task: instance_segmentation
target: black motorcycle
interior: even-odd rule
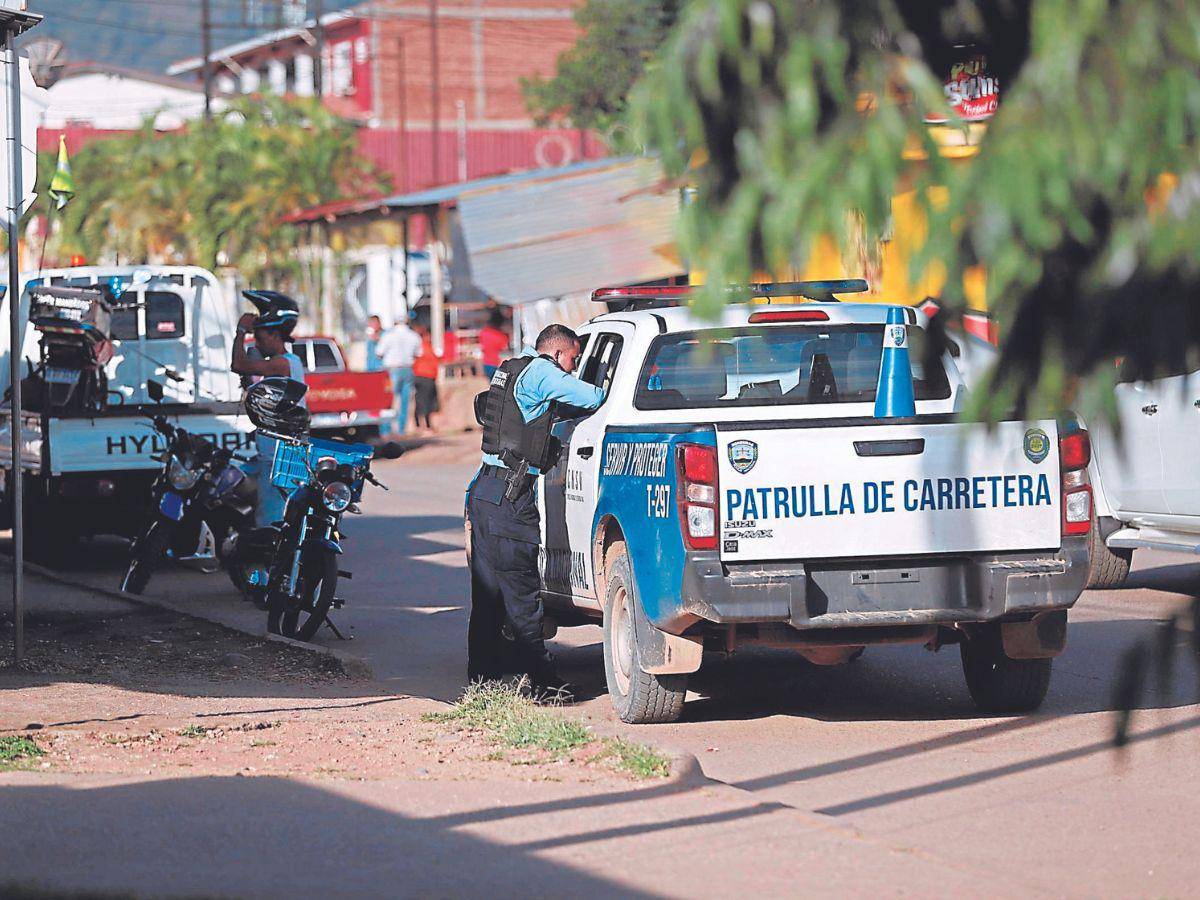
[[[300,640],[310,640],[324,622],[341,636],[329,618],[330,609],[344,605],[336,593],[339,578],[352,576],[338,566],[342,552],[341,516],[360,512],[357,505],[366,481],[387,490],[369,471],[374,449],[367,444],[353,444],[310,438],[307,433],[307,411],[296,405],[303,394],[303,385],[268,377],[247,390],[246,410],[261,434],[277,440],[270,466],[270,486],[262,485],[259,490],[282,490],[287,496],[283,520],[274,527],[274,547],[268,582],[268,632]]]
[[[268,631],[304,641],[310,640],[328,618],[331,607],[341,609],[343,602],[336,594],[339,577],[351,577],[349,572],[339,569],[339,557],[343,554],[341,520],[345,512],[358,513],[357,501],[365,481],[383,487],[369,472],[371,448],[366,445],[313,441],[296,445],[289,451],[297,457],[315,457],[315,463],[308,466],[308,479],[289,496],[271,571],[269,590]]]
[[[145,531],[133,541],[121,589],[138,595],[144,592],[155,570],[166,560],[213,559],[226,568],[235,586],[248,598],[265,606],[266,588],[266,567],[261,561],[254,566],[239,538],[252,529],[256,498],[254,486],[234,463],[235,456],[230,450],[214,446],[210,441],[171,424],[162,414],[152,417],[152,428],[164,440],[163,450],[153,457],[163,465],[151,488],[153,511]]]

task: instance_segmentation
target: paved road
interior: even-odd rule
[[[1122,756],[1110,749],[1113,672],[1128,646],[1155,634],[1155,621],[1200,584],[1200,564],[1187,557],[1144,552],[1126,589],[1086,594],[1072,616],[1069,650],[1057,662],[1049,699],[1036,717],[980,718],[970,705],[954,647],[935,655],[913,647],[871,648],[861,660],[846,667],[819,669],[786,652],[751,652],[709,661],[695,679],[682,723],[631,729],[614,720],[604,693],[599,628],[564,629],[555,645],[565,674],[586,688],[581,712],[600,724],[697,754],[706,774],[772,803],[787,805],[945,865],[947,870],[981,872],[980,893],[989,893],[989,872],[1011,887],[1014,874],[1031,892],[1179,895],[1194,892],[1200,878],[1195,842],[1200,814],[1200,717],[1195,670],[1181,669],[1174,691],[1156,690],[1145,701],[1132,748]],[[471,468],[458,465],[413,465],[401,460],[377,468],[393,492],[367,496],[367,515],[349,524],[348,565],[356,575],[343,591],[349,602],[337,622],[356,636],[348,649],[371,660],[378,676],[396,691],[449,700],[462,689],[468,584],[462,550],[461,496]],[[257,614],[231,600],[219,577],[158,578],[150,590],[221,610],[228,617],[255,622]],[[95,555],[79,565],[95,568]]]

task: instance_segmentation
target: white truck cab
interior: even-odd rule
[[[1047,692],[1052,658],[1065,647],[1066,611],[1077,599],[1086,581],[1091,513],[1086,432],[1051,421],[978,424],[960,420],[967,388],[949,353],[928,371],[923,365],[924,314],[904,309],[916,415],[897,419],[874,416],[889,306],[830,302],[730,305],[716,322],[698,318],[684,305],[687,289],[598,290],[596,298],[625,308],[599,316],[583,327],[579,378],[606,388],[606,400],[596,412],[555,424],[562,452],[542,483],[543,593],[549,618],[562,625],[602,620],[608,684],[617,713],[627,722],[667,722],[680,716],[688,674],[699,669],[704,649],[731,651],[745,643],[793,647],[816,663],[836,665],[872,643],[961,644],[968,687],[981,708],[1011,710],[1036,708]],[[767,296],[830,298],[830,282],[765,286]]]

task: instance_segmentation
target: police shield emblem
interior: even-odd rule
[[[1030,428],[1025,432],[1024,441],[1024,452],[1027,458],[1034,464],[1039,464],[1048,457],[1050,446],[1049,439],[1046,433],[1040,428]]]
[[[886,330],[884,344],[885,348],[893,348],[897,349],[904,348],[906,344],[907,331],[905,325],[889,325]]]
[[[747,474],[755,465],[758,458],[758,446],[753,440],[735,440],[728,446],[728,455],[732,469],[741,474]]]

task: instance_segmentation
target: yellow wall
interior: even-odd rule
[[[909,282],[908,262],[924,241],[927,231],[926,221],[914,190],[897,194],[892,201],[893,229],[889,240],[884,241],[876,263],[872,263],[865,252],[840,252],[832,238],[820,239],[805,266],[772,273],[763,273],[755,280],[764,281],[820,280],[847,278],[865,278],[870,286],[869,293],[854,296],[854,301],[881,302],[916,305],[931,297],[937,299],[945,282],[945,271],[928,271],[914,283]],[[964,139],[962,130],[938,127],[932,130],[942,146],[943,155],[960,164],[967,164],[978,152],[978,141],[984,129],[976,124]],[[968,309],[986,313],[986,277],[982,268],[976,267],[967,273],[963,283]],[[691,283],[703,283],[703,272],[692,272]],[[931,198],[935,203],[944,202],[944,195]],[[914,151],[908,158],[919,159],[920,155]]]

